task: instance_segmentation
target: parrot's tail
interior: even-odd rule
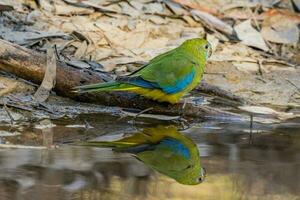
[[[151,145],[147,144],[139,144],[135,142],[114,141],[111,142],[109,141],[87,141],[89,142],[80,143],[76,145],[83,146],[93,147],[104,148],[111,148],[114,150],[112,151],[120,152],[124,152],[136,154],[137,153],[150,149]]]
[[[117,83],[119,82],[111,81],[113,82],[100,83],[88,85],[80,86],[74,88],[74,92],[80,93],[91,92],[109,91],[118,91],[131,90],[136,89],[136,86],[122,83]]]

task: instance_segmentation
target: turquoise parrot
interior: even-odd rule
[[[127,91],[136,93],[148,98],[162,102],[168,102],[172,104],[179,102],[182,97],[196,87],[202,79],[204,72],[206,62],[212,51],[211,46],[207,40],[200,38],[193,39],[187,40],[178,47],[154,58],[149,61],[150,62],[136,71],[126,76],[117,77],[115,81],[75,87],[75,91],[80,93],[85,92],[116,91]]]
[[[143,132],[137,133],[131,136],[115,141],[90,141],[79,145],[98,147],[109,147],[118,152],[130,153],[151,168],[165,175],[174,179],[181,184],[194,185],[201,183],[204,179],[205,175],[205,171],[201,165],[199,152],[195,143],[189,138],[177,131],[176,127],[172,126],[160,126],[153,128],[146,128]]]

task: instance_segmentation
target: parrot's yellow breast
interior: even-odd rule
[[[143,96],[147,98],[161,102],[168,102],[172,104],[178,103],[180,100],[180,99],[184,94],[184,92],[181,92],[172,94],[168,94],[162,91],[163,90],[155,89],[149,89],[138,87],[132,91]]]
[[[166,93],[163,91],[159,89],[155,89],[143,88],[141,87],[128,84],[126,84],[131,86],[123,89],[123,91],[130,91],[138,94],[150,99],[155,100],[161,102],[168,102],[172,104],[178,103],[182,97],[196,87],[199,83],[201,81],[202,75],[198,76],[196,76],[193,80],[191,84],[190,84],[183,90],[179,92],[171,94]]]

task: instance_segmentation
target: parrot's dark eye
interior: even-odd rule
[[[207,50],[209,49],[209,45],[207,44],[203,47]]]

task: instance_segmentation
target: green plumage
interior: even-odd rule
[[[183,96],[194,88],[201,81],[204,71],[206,61],[211,53],[211,46],[205,39],[197,38],[186,41],[178,47],[170,51],[156,57],[149,61],[149,63],[127,76],[123,76],[119,77],[114,81],[106,83],[102,83],[76,87],[75,89],[79,92],[113,91],[129,91],[137,93],[149,98],[160,101],[165,101],[171,103],[177,103],[180,99]]]
[[[117,141],[92,141],[81,144],[85,146],[100,147],[108,147],[112,148],[116,151],[121,152],[131,153],[140,160],[150,167],[165,175],[166,175],[174,179],[180,183],[193,185],[202,182],[204,178],[204,171],[201,166],[199,152],[197,146],[192,140],[178,132],[174,126],[163,127],[162,125],[155,128],[148,128],[141,132]]]

